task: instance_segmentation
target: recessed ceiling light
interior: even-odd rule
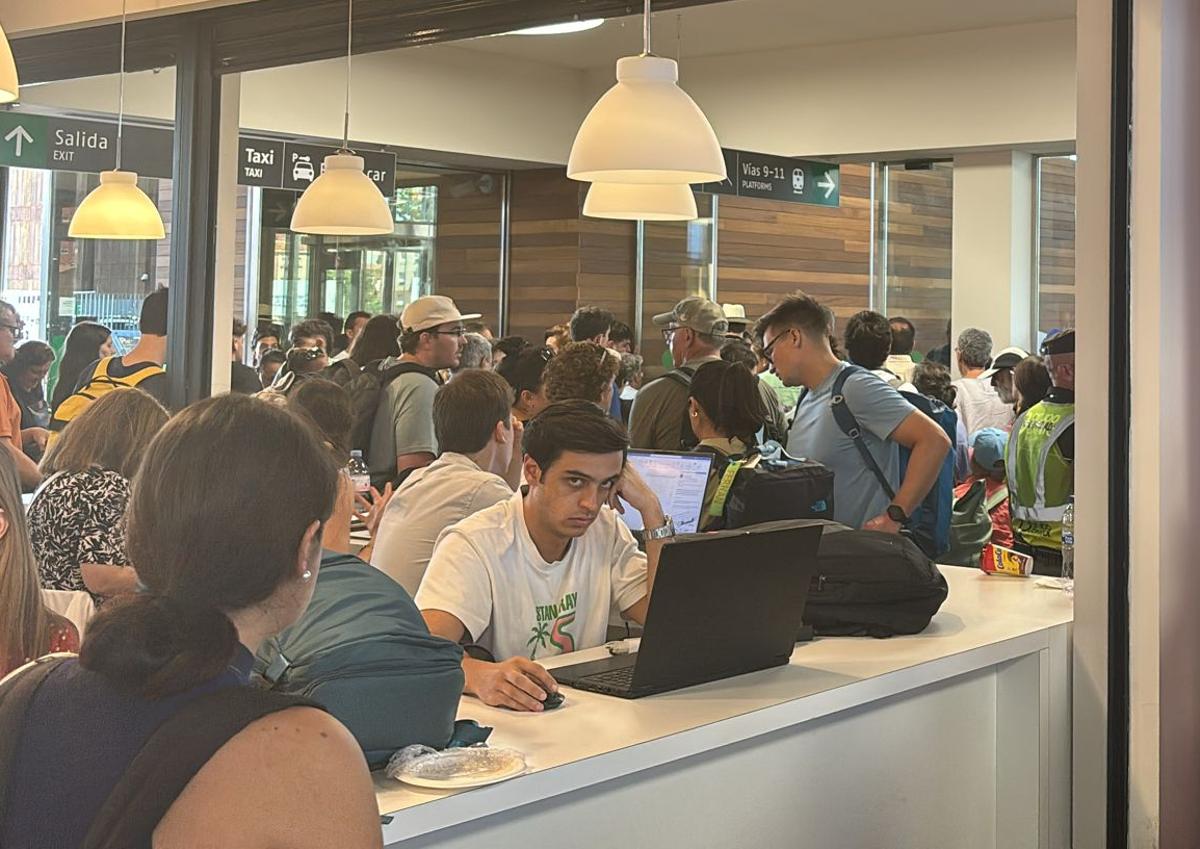
[[[604,23],[604,19],[587,19],[521,29],[506,33],[504,35],[555,35],[581,32],[597,28]]]

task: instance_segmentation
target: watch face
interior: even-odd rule
[[[906,521],[908,517],[900,507],[896,505],[891,505],[887,508],[886,512],[889,518],[896,522],[902,522]]]

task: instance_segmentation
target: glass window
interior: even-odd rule
[[[952,252],[953,164],[946,161],[916,167],[894,164],[883,165],[878,232],[883,241],[876,258],[883,282],[882,303],[876,303],[876,310],[890,317],[901,316],[909,319],[916,329],[914,353],[922,355],[948,344],[952,301]]]
[[[1039,157],[1037,161],[1036,282],[1035,323],[1039,336],[1038,343],[1047,332],[1075,326],[1075,180],[1076,160],[1074,156]]]

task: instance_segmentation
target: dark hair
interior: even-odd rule
[[[492,344],[493,352],[500,352],[504,353],[506,357],[516,355],[529,346],[528,341],[523,337],[514,335],[503,337]]]
[[[364,367],[371,362],[399,356],[401,352],[398,340],[398,331],[395,318],[390,315],[382,314],[371,317],[364,328],[355,339],[349,355],[360,367]]]
[[[607,349],[592,341],[571,342],[550,361],[545,370],[546,397],[550,401],[578,399],[599,403],[606,387],[613,383],[620,366],[619,360],[610,354]]]
[[[727,438],[735,437],[749,444],[755,441],[755,436],[768,418],[768,412],[759,389],[757,377],[743,364],[723,360],[705,363],[696,370],[691,382],[689,397],[694,399],[718,431]]]
[[[143,334],[159,336],[166,336],[168,332],[168,289],[160,287],[145,297],[142,303],[139,324],[139,331]]]
[[[99,359],[99,347],[112,336],[109,328],[96,322],[82,321],[74,326],[67,336],[63,355],[59,365],[57,380],[51,399],[51,406],[55,411],[64,399],[74,392],[77,382],[84,369]]]
[[[946,366],[933,361],[925,360],[916,366],[913,372],[912,381],[913,385],[921,395],[940,401],[949,407],[953,407],[957,397],[957,389],[953,386],[950,371]]]
[[[604,308],[592,306],[586,306],[578,308],[570,319],[569,326],[570,337],[572,341],[579,342],[591,340],[610,331],[616,320],[612,312]]]
[[[245,335],[247,328],[246,322],[239,318],[235,317],[232,323],[232,337],[241,337]]]
[[[55,354],[52,348],[44,342],[36,340],[28,340],[16,348],[14,359],[2,369],[6,375],[17,375],[34,368],[52,363],[55,359]]]
[[[330,445],[340,465],[349,461],[353,412],[350,396],[343,387],[327,379],[313,377],[299,383],[288,396],[288,407],[307,417],[324,440]]]
[[[758,363],[758,356],[747,342],[741,339],[731,339],[722,346],[720,352],[721,359],[728,363],[740,363],[753,373]]]
[[[1024,412],[1044,399],[1049,393],[1052,383],[1043,358],[1037,355],[1031,355],[1016,365],[1013,370],[1013,379],[1014,389],[1019,393],[1020,405],[1017,411],[1018,415]]]
[[[346,318],[342,326],[342,333],[348,333],[358,319],[366,319],[369,321],[372,316],[371,313],[363,311],[352,311]]]
[[[284,337],[282,328],[278,325],[270,323],[260,323],[256,328],[253,335],[252,344],[256,347],[262,338],[274,338],[281,341]]]
[[[281,366],[287,362],[287,355],[281,350],[277,348],[271,348],[263,352],[259,359],[259,364],[260,370],[263,365],[270,363],[275,363]]]
[[[518,400],[524,390],[535,394],[543,384],[545,370],[548,364],[556,356],[549,347],[527,347],[516,354],[507,356],[496,368],[496,373],[505,379],[513,389],[515,395]]]
[[[914,347],[916,331],[911,321],[901,316],[895,316],[888,320],[892,338],[892,353],[899,355],[910,355]]]
[[[619,320],[614,320],[610,328],[609,334],[610,342],[615,343],[627,341],[632,345],[635,341],[633,332],[629,325]]]
[[[334,313],[330,312],[318,312],[316,318],[326,323],[335,334],[341,332],[343,327],[344,321]],[[338,330],[334,331],[334,327]]]
[[[620,451],[624,460],[628,447],[628,439],[625,428],[594,403],[582,400],[567,400],[550,404],[525,424],[522,446],[523,453],[535,461],[543,473],[566,451],[590,454],[602,454]]]
[[[891,350],[892,342],[892,334],[890,326],[885,316],[873,311],[859,311],[848,320],[844,333],[845,344],[851,362],[871,370],[882,368]]]
[[[765,314],[755,323],[754,337],[761,342],[766,331],[771,328],[781,326],[794,327],[811,339],[827,338],[832,332],[832,313],[813,298],[803,293],[797,293],[784,299]]]
[[[629,353],[621,353],[621,359],[620,368],[617,375],[616,382],[617,386],[622,387],[631,382],[636,375],[644,370],[644,360],[641,355]]]
[[[399,332],[398,343],[401,352],[405,354],[415,354],[419,346],[421,335],[424,331],[417,331],[401,328]]]
[[[41,462],[41,470],[46,476],[59,472],[82,473],[93,467],[116,472],[128,480],[133,478],[139,467],[146,447],[166,423],[170,416],[160,403],[147,393],[134,387],[121,387],[107,393],[88,405],[79,415],[70,421],[58,437],[48,448]]]
[[[334,336],[331,325],[322,319],[309,319],[293,326],[289,334],[289,344],[293,347],[297,345],[297,340],[304,338],[312,339],[321,338],[325,340],[325,349],[331,356],[333,352]]]
[[[184,692],[224,671],[238,650],[238,633],[228,614],[263,602],[294,577],[300,542],[313,521],[324,524],[331,514],[338,489],[338,469],[309,426],[290,412],[246,395],[225,394],[190,405],[167,424],[150,445],[133,486],[127,514],[127,551],[146,592],[107,603],[91,622],[80,655],[80,666],[104,676],[116,687],[150,700]],[[319,531],[310,552],[302,553],[315,558],[320,542]],[[273,504],[269,520],[263,521],[263,504]]]
[[[472,454],[484,448],[488,444],[498,421],[510,426],[514,396],[513,391],[506,381],[491,371],[473,369],[462,372],[440,388],[435,395],[432,412],[435,435],[440,450],[464,454]]]

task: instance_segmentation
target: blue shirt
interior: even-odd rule
[[[830,406],[833,385],[837,377],[848,364],[842,362],[819,386],[812,389],[798,404],[786,447],[791,456],[819,461],[834,472],[834,520],[856,529],[885,511],[891,501],[851,440],[837,425]],[[860,371],[848,376],[843,390],[846,404],[865,432],[864,442],[895,491],[900,485],[899,445],[890,439],[891,433],[916,409],[895,390],[877,376],[867,371]]]
[[[26,718],[10,776],[7,815],[0,827],[0,845],[8,849],[34,849],[81,846],[98,812],[130,763],[159,725],[192,700],[225,687],[247,685],[254,657],[241,645],[226,672],[184,693],[153,701],[121,693],[102,676],[82,668],[75,659],[61,664],[39,687]]]

